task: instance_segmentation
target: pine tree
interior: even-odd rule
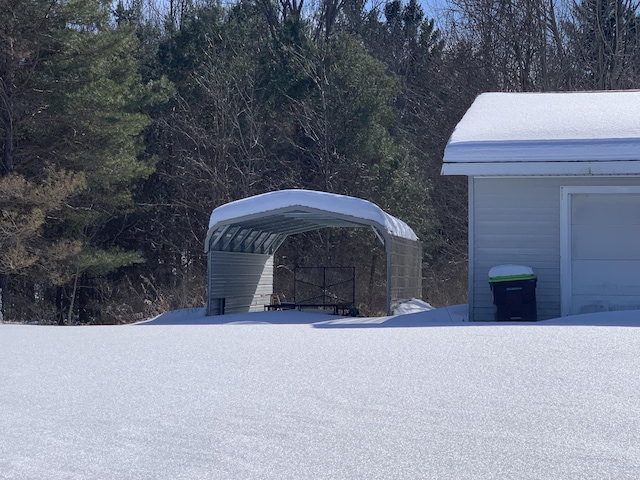
[[[24,274],[40,289],[55,285],[66,290],[68,308],[63,312],[67,323],[74,319],[74,301],[85,274],[101,274],[141,260],[140,255],[117,246],[117,229],[121,224],[120,220],[132,207],[131,185],[152,172],[152,161],[141,158],[142,148],[140,134],[150,121],[143,111],[144,106],[160,98],[158,84],[143,85],[135,55],[138,43],[133,29],[114,26],[110,15],[110,1],[76,0],[61,2],[4,1],[8,10],[2,35],[3,156],[1,164],[4,184],[21,184],[25,193],[17,203],[16,194],[2,188],[0,202],[4,219],[17,215],[25,233],[21,242],[24,260],[20,263],[4,261],[4,274]],[[9,249],[1,254],[16,256],[16,250]]]

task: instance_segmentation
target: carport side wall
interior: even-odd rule
[[[264,305],[270,303],[270,296],[273,292],[273,270],[274,260],[273,255],[217,251],[211,250],[208,254],[208,270],[207,315],[217,315],[227,313],[244,313],[264,310]]]
[[[469,200],[471,216],[469,257],[470,261],[469,296],[471,304],[470,321],[493,321],[493,298],[488,281],[488,272],[491,267],[502,264],[520,264],[532,267],[538,278],[536,293],[539,320],[561,316],[560,275],[560,206],[562,186],[619,186],[640,185],[640,177],[472,177]]]
[[[422,299],[422,247],[420,242],[393,236],[389,236],[389,240],[391,245],[390,252],[390,257],[387,268],[390,270],[388,277],[390,284],[389,288],[390,304],[392,310],[399,301],[415,298]]]

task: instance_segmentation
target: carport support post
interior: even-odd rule
[[[386,315],[389,316],[391,315],[391,289],[392,287],[391,282],[392,276],[391,267],[392,251],[391,253],[392,246],[389,240],[385,234],[385,242],[384,242],[386,254],[386,261],[387,265],[386,272]]]
[[[391,316],[391,280],[392,276],[391,273],[392,245],[389,236],[386,232],[379,232],[377,228],[371,225],[371,227],[376,236],[381,242],[384,246],[386,255],[386,315]]]
[[[390,239],[387,233],[379,232],[377,228],[372,225],[371,227],[376,236],[384,246],[386,255],[386,315],[391,316],[391,265],[392,253],[391,251],[392,247]],[[355,299],[355,293],[354,296]]]

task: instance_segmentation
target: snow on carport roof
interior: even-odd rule
[[[296,216],[290,212],[297,207],[307,211],[309,220],[313,223],[315,211],[315,221],[319,221],[326,226],[357,226],[359,219],[361,226],[374,224],[379,227],[384,229],[384,233],[409,240],[416,241],[417,237],[413,230],[404,222],[390,215],[371,202],[358,198],[324,192],[296,189],[271,192],[235,201],[221,206],[212,211],[209,223],[209,232],[205,245],[209,245],[210,238],[214,231],[221,226],[246,222],[259,222],[259,219],[280,212],[289,211],[291,220],[304,218],[305,212],[298,212]],[[276,231],[279,227],[273,224],[269,226]],[[355,219],[350,224],[348,219]]]
[[[445,150],[442,174],[503,174],[512,173],[535,174],[615,174],[638,173],[640,156],[640,91],[624,91],[549,93],[484,93],[479,96],[456,127]],[[534,162],[547,163],[547,165],[521,165]]]

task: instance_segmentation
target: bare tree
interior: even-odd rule
[[[474,49],[473,55],[480,60],[481,74],[489,88],[511,91],[538,91],[563,89],[566,84],[565,46],[562,34],[561,22],[564,15],[563,6],[551,0],[452,0],[450,15],[450,30],[455,42],[463,41]]]
[[[640,84],[640,20],[638,16],[639,2],[635,0],[584,0],[575,4],[572,10],[572,22],[567,24],[567,30],[575,74],[577,87],[591,89],[616,89],[637,88]]]

